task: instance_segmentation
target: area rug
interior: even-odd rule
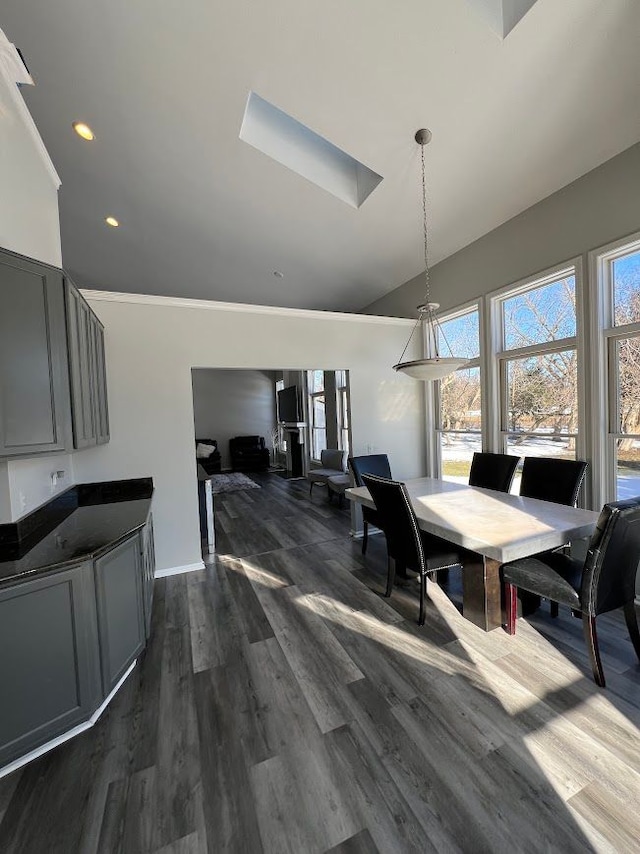
[[[212,492],[215,494],[225,493],[242,490],[261,488],[259,484],[243,473],[235,472],[228,472],[230,473],[215,474],[211,476]]]

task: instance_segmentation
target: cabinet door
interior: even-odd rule
[[[0,590],[0,683],[2,694],[0,705],[0,766],[5,764],[39,746],[88,718],[101,701],[102,691],[98,650],[96,611],[92,567],[89,562],[67,570]]]
[[[10,253],[0,252],[0,457],[64,450],[67,444],[69,401],[68,379],[66,372],[66,346],[62,276],[59,271]]]
[[[96,444],[104,444],[110,441],[109,426],[107,392],[104,338],[104,330],[96,315],[91,314],[94,352],[93,367],[93,385],[92,389],[96,430]]]
[[[135,534],[95,561],[96,593],[104,694],[109,693],[131,663],[145,646],[144,614],[142,596],[142,578],[139,535]]]
[[[75,287],[67,279],[65,288],[67,319],[67,325],[72,414],[73,439],[75,448],[83,448],[96,444],[96,429],[92,390],[92,337],[91,314],[88,306]]]
[[[146,525],[141,534],[141,541],[143,572],[143,597],[146,637],[150,637],[155,573],[155,556],[153,526],[153,519],[151,513]]]

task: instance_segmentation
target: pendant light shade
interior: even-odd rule
[[[467,364],[468,359],[453,357],[441,357],[439,351],[441,337],[450,349],[435,313],[440,304],[430,302],[430,280],[428,258],[428,240],[426,190],[424,146],[431,141],[432,135],[428,129],[421,129],[415,133],[415,140],[421,147],[422,198],[425,277],[425,302],[418,307],[418,317],[398,363],[393,366],[394,370],[415,379],[425,381],[438,380],[454,372]],[[409,361],[402,361],[417,327],[424,324],[426,354],[425,358]]]

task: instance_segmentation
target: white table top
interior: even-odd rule
[[[405,482],[420,528],[470,550],[503,563],[560,546],[572,540],[590,536],[595,527],[599,513],[558,504],[431,478],[419,478]],[[374,509],[374,505],[367,488],[348,488],[344,494],[350,499]]]

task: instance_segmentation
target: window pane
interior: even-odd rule
[[[504,300],[502,304],[505,349],[512,349],[534,344],[557,340],[576,335],[575,292],[575,276],[572,275],[549,284]]]
[[[577,359],[575,350],[568,350],[507,361],[507,424],[502,427],[509,432],[560,434],[577,433]]]
[[[617,342],[616,346],[619,399],[619,431],[623,433],[640,433],[640,335],[623,339]]]
[[[617,500],[640,496],[640,440],[627,438],[617,440],[616,449]]]
[[[324,429],[326,427],[325,416],[325,403],[323,397],[313,398],[313,424],[315,428],[320,428]]]
[[[324,371],[320,370],[315,370],[311,371],[308,371],[308,389],[310,394],[323,391],[324,389]]]
[[[449,350],[457,357],[472,359],[479,357],[479,312],[475,310],[462,316],[440,323],[438,344],[441,356],[446,357],[450,356]]]
[[[442,476],[444,480],[461,483],[468,483],[469,475],[473,453],[482,449],[481,435],[477,434],[459,434],[443,432],[440,434],[442,466]]]
[[[640,321],[640,251],[616,260],[612,264],[612,274],[614,293],[614,325],[623,325],[628,323]]]
[[[313,458],[319,461],[322,450],[326,449],[326,431],[322,429],[317,429],[313,428]]]
[[[481,430],[481,402],[480,369],[476,367],[459,370],[441,380],[440,394],[441,398],[441,429],[446,430]]]

